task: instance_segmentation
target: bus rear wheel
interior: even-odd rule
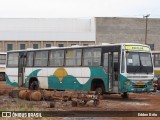
[[[103,89],[101,87],[97,87],[95,91],[95,94],[98,95],[102,95],[103,93]]]
[[[127,92],[123,92],[125,93],[121,94],[121,97],[125,99],[128,99],[129,98],[129,94]]]
[[[29,87],[30,90],[38,90],[39,88],[38,81],[32,81]]]

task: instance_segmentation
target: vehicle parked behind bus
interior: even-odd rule
[[[0,81],[4,81],[5,79],[5,75],[6,61],[6,53],[2,52],[0,52]]]
[[[66,90],[91,91],[96,91],[97,94],[102,94],[109,93],[107,94],[117,93],[121,93],[124,98],[128,97],[128,93],[131,92],[137,93],[138,92],[149,92],[154,90],[153,85],[153,81],[154,75],[153,70],[153,66],[151,54],[150,47],[147,45],[132,43],[123,43],[119,44],[108,44],[104,45],[84,46],[79,46],[55,48],[48,48],[27,50],[7,51],[6,82],[8,85],[25,87],[29,89],[43,89]]]
[[[154,71],[156,82],[155,80],[156,88],[156,89],[160,90],[160,51],[152,51],[153,58],[154,66]]]

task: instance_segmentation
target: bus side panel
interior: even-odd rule
[[[6,65],[0,65],[0,72],[4,73],[5,71]]]
[[[52,67],[50,68],[33,68],[33,70],[32,72],[32,68],[27,68],[26,71],[26,83],[28,83],[27,80],[28,80],[32,77],[34,77],[38,78],[40,88],[49,89],[67,90],[79,90],[90,91],[91,87],[92,80],[95,79],[100,79],[104,82],[105,90],[107,91],[108,89],[107,84],[108,86],[108,81],[107,76],[102,67],[64,67],[66,68],[61,67],[57,68],[52,68]]]
[[[37,78],[39,82],[39,87],[41,88],[48,89],[48,73],[47,75],[48,71],[48,68],[37,68],[41,70],[38,72],[38,77]],[[35,68],[33,68],[33,71],[38,70]],[[35,77],[36,77],[36,76],[35,75]]]
[[[84,81],[88,81],[88,80],[90,76],[90,70],[88,68],[74,67],[70,68],[72,67],[65,67],[67,68],[59,67],[61,68],[56,68],[50,69],[49,67],[48,74],[48,87],[52,89],[67,90],[83,90],[83,87]],[[82,70],[86,72],[88,76],[84,78],[84,76],[82,74]]]
[[[91,86],[91,84],[93,79],[98,79],[103,81],[105,89],[105,92],[109,91],[108,90],[108,76],[105,72],[103,68],[104,67],[90,67],[91,75],[91,77],[89,81]]]
[[[7,85],[16,86],[14,87],[18,86],[18,68],[8,68],[7,67],[5,76],[6,82]]]
[[[30,79],[33,75],[32,67],[26,67],[25,69],[25,73],[24,77],[25,75],[24,79],[25,77],[24,83],[25,81],[25,87],[28,88],[29,86],[29,81]]]

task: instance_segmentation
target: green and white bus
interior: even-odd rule
[[[107,44],[91,46],[82,46],[62,47],[58,47],[38,49],[34,49],[11,51],[7,51],[6,81],[8,85],[25,87],[31,89],[44,89],[65,90],[88,91],[95,91],[100,94],[107,93],[122,93],[126,97],[128,92],[149,92],[154,90],[153,85],[153,81],[154,77],[152,56],[151,54],[150,47],[146,45],[134,43],[122,43],[120,44]]]

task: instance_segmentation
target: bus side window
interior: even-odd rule
[[[83,66],[97,66],[101,65],[101,48],[94,48],[88,49],[89,48],[83,50]]]
[[[8,57],[7,61],[8,59],[7,66],[10,67],[18,67],[18,59],[19,53],[10,53],[9,52]]]
[[[63,66],[64,64],[64,50],[52,50],[51,52],[50,50],[49,59],[49,66]]]
[[[48,62],[48,51],[36,51],[35,54],[36,52],[35,57],[35,61],[34,66],[47,66]]]
[[[93,55],[92,62],[92,66],[100,66],[101,64],[101,48],[93,48],[93,50],[92,57]]]
[[[26,66],[30,67],[33,66],[33,58],[34,52],[28,52],[27,55],[27,62]]]
[[[81,66],[81,59],[82,49],[68,49],[70,50],[66,50],[65,57],[65,62],[66,66]]]

